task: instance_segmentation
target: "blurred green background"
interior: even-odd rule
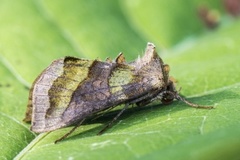
[[[240,107],[239,102],[240,72],[240,21],[238,16],[240,11],[240,0],[183,0],[177,1],[151,0],[147,1],[141,0],[86,0],[52,1],[42,0],[0,0],[0,137],[0,159],[48,159],[160,159],[217,159],[240,159],[239,149],[240,145]],[[198,110],[190,108],[180,102],[176,102],[169,106],[163,106],[155,103],[141,110],[131,111],[120,117],[120,121],[102,136],[95,135],[113,116],[91,124],[86,124],[79,128],[73,136],[54,146],[53,141],[68,132],[70,128],[61,129],[53,132],[37,135],[29,131],[29,125],[22,122],[25,112],[28,96],[28,89],[38,74],[54,60],[66,56],[72,56],[90,59],[99,58],[103,60],[107,57],[115,58],[119,52],[123,52],[128,62],[143,54],[147,42],[152,42],[156,45],[158,53],[166,63],[170,65],[171,69],[170,75],[175,77],[178,82],[178,88],[182,87],[181,93],[189,98],[192,102],[218,106],[213,110]]]

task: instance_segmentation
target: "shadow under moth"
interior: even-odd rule
[[[132,62],[127,63],[122,53],[113,61],[108,58],[105,62],[97,60],[88,60],[71,57],[67,57],[53,61],[51,65],[46,68],[35,80],[30,90],[28,104],[26,113],[25,122],[31,122],[31,131],[38,133],[52,131],[57,129],[75,124],[77,124],[73,129],[55,142],[61,141],[73,132],[86,118],[93,117],[98,113],[115,107],[119,105],[124,105],[123,109],[98,133],[101,134],[112,125],[125,110],[131,105],[144,106],[156,100],[160,101],[164,104],[168,104],[175,100],[179,100],[192,107],[199,108],[205,108],[210,109],[214,107],[210,106],[203,106],[191,103],[179,95],[175,88],[173,80],[169,76],[169,66],[163,62],[156,52],[154,44],[148,43],[143,57],[139,58]]]

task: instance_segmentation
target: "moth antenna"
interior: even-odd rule
[[[175,99],[179,100],[194,108],[200,108],[207,109],[211,109],[215,107],[211,106],[208,106],[200,105],[187,101],[185,98],[181,97],[176,91],[175,95]]]

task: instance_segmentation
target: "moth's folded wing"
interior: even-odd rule
[[[44,132],[54,130],[63,127],[67,125],[63,120],[62,122],[62,116],[65,110],[68,106],[71,100],[73,93],[82,81],[87,77],[89,68],[93,62],[86,60],[70,57],[65,58],[56,60],[38,76],[33,87],[32,96],[30,96],[32,99],[32,125],[31,130],[35,132]]]

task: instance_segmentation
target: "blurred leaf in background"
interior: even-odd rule
[[[240,156],[236,148],[240,148],[240,129],[240,103],[239,99],[240,91],[240,62],[240,39],[239,35],[240,22],[237,14],[231,14],[237,12],[236,8],[232,9],[233,4],[240,4],[239,0],[188,0],[174,1],[152,0],[148,1],[140,0],[128,1],[94,0],[82,1],[77,0],[63,1],[29,0],[15,1],[0,0],[0,94],[0,159],[122,159],[156,159],[160,158],[165,159],[239,159]],[[101,136],[95,136],[103,126],[114,117],[115,113],[107,115],[79,127],[75,133],[57,145],[53,144],[55,140],[70,130],[71,127],[60,129],[53,132],[36,135],[29,130],[30,125],[22,122],[26,110],[29,88],[36,76],[54,60],[61,57],[70,56],[92,59],[99,58],[103,60],[107,57],[115,58],[119,52],[124,52],[127,60],[131,61],[142,55],[148,41],[155,43],[159,54],[171,68],[170,74],[178,80],[178,87],[182,87],[181,93],[195,103],[217,105],[215,110],[201,110],[190,108],[180,102],[175,102],[169,106],[164,106],[158,103],[154,103],[141,109],[133,108],[126,112],[114,126]],[[210,29],[204,23],[199,11],[202,6],[206,7],[210,13],[218,16],[217,27]]]

